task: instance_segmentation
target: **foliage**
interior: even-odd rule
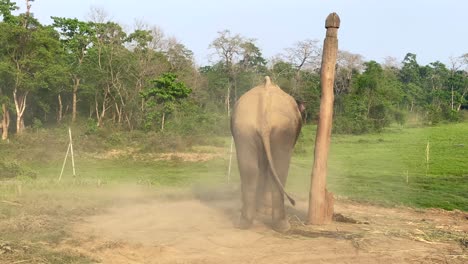
[[[333,135],[331,145],[329,163],[328,189],[340,197],[388,205],[404,205],[418,207],[438,207],[449,209],[468,210],[466,190],[468,184],[466,176],[468,165],[465,161],[468,123],[461,123],[427,127],[408,128],[397,126],[388,127],[380,133],[361,135]],[[210,136],[198,137],[191,135],[182,137],[174,133],[144,132],[125,132],[111,131],[93,136],[74,130],[76,160],[79,182],[95,185],[99,178],[103,184],[141,184],[155,186],[190,186],[200,181],[225,182],[230,137],[224,137],[215,141],[216,137]],[[57,175],[62,163],[68,136],[65,130],[38,134],[45,139],[37,138],[33,141],[23,137],[21,142],[14,142],[0,146],[0,154],[12,152],[11,156],[23,157],[24,161],[37,172],[37,178],[33,181],[28,177],[20,179],[31,184],[31,188],[53,188]],[[301,147],[295,152],[291,165],[287,188],[295,195],[304,198],[308,196],[310,178],[311,164],[313,157],[313,143],[316,126],[306,125],[297,144]],[[222,155],[206,162],[184,162],[176,159],[167,161],[155,160],[156,153],[179,152],[195,155],[207,151]],[[44,154],[39,149],[45,144],[51,146],[47,152],[58,151],[59,155],[50,157],[45,161],[38,162],[35,156]],[[233,166],[232,180],[239,181],[237,166]],[[430,158],[427,166],[426,160],[426,150],[428,141],[430,145]],[[105,141],[109,148],[91,148]],[[81,185],[66,182],[61,188]],[[71,174],[65,174],[65,180],[72,182]],[[121,156],[109,157],[110,153],[120,153]],[[66,167],[67,172],[71,171],[71,167]],[[199,148],[200,143],[207,146]]]
[[[361,74],[356,74],[354,78],[353,87],[345,96],[342,95],[337,98],[337,106],[336,117],[334,123],[334,132],[347,133],[359,134],[371,132],[378,132],[389,125],[394,121],[401,122],[403,118],[397,108],[402,97],[402,93],[396,76],[391,72],[385,72],[381,65],[374,61],[365,63],[365,71]]]
[[[58,16],[53,18],[53,25],[42,25],[29,10],[18,15],[16,3],[6,0],[0,0],[0,101],[10,112],[10,126],[17,128],[19,134],[25,127],[51,127],[71,121],[83,125],[90,135],[109,128],[125,131],[142,130],[166,130],[182,135],[188,134],[192,131],[225,134],[227,117],[236,100],[249,89],[261,83],[265,75],[269,75],[275,83],[305,105],[307,122],[315,123],[318,119],[320,102],[320,41],[309,39],[297,42],[291,47],[286,47],[283,54],[267,60],[255,40],[227,30],[221,30],[208,47],[214,52],[211,64],[199,67],[195,64],[192,51],[174,38],[168,37],[157,27],[140,25],[133,31],[127,31],[119,24],[105,17],[95,17],[92,22]],[[407,116],[419,115],[426,125],[463,121],[462,111],[468,108],[468,79],[466,54],[455,59],[450,68],[438,61],[423,65],[418,63],[416,54],[408,53],[401,63],[386,63],[382,65],[374,61],[364,61],[363,56],[339,50],[335,83],[334,132],[360,134],[380,131],[394,123],[404,125]],[[90,119],[89,123],[76,121]],[[0,113],[2,119],[7,117]]]
[[[164,73],[161,77],[153,80],[152,82],[152,86],[148,88],[141,93],[146,102],[146,115],[145,128],[149,129],[153,127],[153,123],[160,112],[163,116],[162,125],[162,131],[164,124],[164,115],[173,112],[177,106],[177,101],[188,97],[192,90],[186,86],[184,82],[177,81],[177,76],[172,73]]]
[[[207,111],[200,107],[194,102],[185,100],[180,103],[177,109],[173,112],[173,116],[166,126],[166,132],[170,133],[170,132],[184,136],[212,136],[227,135],[230,133],[229,126],[229,119],[225,114],[212,111]]]
[[[32,178],[36,178],[38,173],[16,162],[6,161],[4,161],[0,160],[0,179],[13,178],[19,177],[20,176],[24,176]]]

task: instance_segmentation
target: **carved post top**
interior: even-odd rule
[[[327,18],[326,17],[325,28],[339,28],[340,26],[340,19],[338,15],[334,12],[334,13],[329,14]]]

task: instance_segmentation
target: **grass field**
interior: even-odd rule
[[[450,125],[443,125],[435,127],[415,128],[404,129],[396,127],[388,129],[385,133],[359,136],[339,135],[334,135],[330,152],[328,184],[330,190],[341,196],[362,201],[366,201],[386,205],[403,205],[415,207],[437,207],[447,209],[455,209],[468,210],[468,123]],[[300,143],[306,147],[306,152],[295,156],[292,169],[291,186],[301,192],[305,192],[302,182],[308,179],[304,175],[309,171],[311,166],[310,155],[313,143],[310,139]],[[303,134],[312,134],[308,130],[315,128],[307,127]]]
[[[76,157],[77,177],[71,177],[70,161],[66,167],[62,182],[57,182],[66,148],[66,132],[58,130],[51,135],[45,132],[33,134],[30,138],[0,144],[0,161],[7,163],[12,161],[25,171],[23,176],[5,179],[6,171],[0,171],[0,210],[0,261],[30,260],[26,263],[88,263],[92,261],[85,256],[72,252],[52,250],[69,235],[67,226],[87,216],[96,214],[113,204],[130,203],[140,199],[167,198],[196,195],[193,189],[204,188],[218,189],[221,193],[227,190],[236,191],[239,185],[239,180],[236,161],[234,156],[232,173],[229,183],[227,177],[230,138],[219,138],[215,147],[194,146],[183,152],[213,154],[214,158],[206,161],[188,162],[178,157],[155,161],[148,152],[136,153],[127,149],[138,149],[138,142],[126,141],[132,144],[108,144],[100,151],[96,146],[90,151],[85,151],[94,144],[77,135]],[[468,122],[434,127],[412,128],[393,127],[380,134],[355,136],[345,135],[333,135],[329,164],[328,187],[337,197],[388,206],[433,207],[468,211]],[[296,197],[307,198],[313,157],[315,126],[306,126],[298,143],[291,166],[287,189]],[[109,157],[108,152],[116,151],[122,154]],[[120,189],[124,184],[125,192]]]
[[[338,196],[363,201],[385,205],[405,205],[415,207],[435,207],[447,209],[459,209],[468,211],[468,122],[434,127],[406,128],[393,127],[380,134],[362,135],[333,135],[329,161],[328,188]],[[135,154],[122,151],[122,155],[105,158],[105,154],[87,153],[85,148],[76,145],[76,163],[78,176],[75,180],[89,184],[115,185],[120,184],[133,184],[156,187],[188,187],[197,183],[227,183],[228,154],[230,141],[227,137],[217,141],[224,142],[220,147],[193,147],[186,152],[217,153],[212,160],[197,162],[186,162],[177,157],[164,160],[144,159],[149,154],[141,153],[135,158]],[[0,145],[0,153],[4,156],[15,156],[19,163],[29,168],[38,175],[34,180],[27,176],[19,178],[25,189],[42,189],[44,185],[55,184],[61,169],[66,141],[62,139],[50,143],[31,144],[31,151],[24,146]],[[315,126],[306,126],[303,130],[292,161],[287,187],[294,195],[307,197],[313,158]],[[239,180],[236,162],[234,154],[231,183],[237,186]],[[65,170],[64,181],[71,180],[69,161]],[[108,149],[127,148],[121,145]],[[8,187],[1,187],[6,195]],[[53,149],[44,147],[50,145]]]

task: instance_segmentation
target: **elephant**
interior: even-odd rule
[[[235,143],[241,183],[241,193],[242,207],[238,228],[247,229],[252,226],[258,208],[266,203],[271,205],[272,228],[279,232],[286,232],[291,228],[285,212],[284,197],[285,195],[293,206],[296,202],[284,190],[293,149],[300,133],[303,121],[304,105],[285,92],[278,86],[272,83],[270,78],[266,75],[264,83],[251,89],[241,96],[234,106],[231,118],[231,132]]]

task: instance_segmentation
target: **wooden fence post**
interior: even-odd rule
[[[326,224],[331,222],[333,217],[333,205],[334,201],[333,194],[326,191],[327,163],[330,144],[333,112],[335,67],[336,67],[338,44],[337,34],[340,23],[339,16],[335,13],[331,13],[327,18],[325,23],[326,31],[326,36],[324,41],[322,57],[321,72],[321,93],[320,111],[315,144],[315,152],[313,169],[311,177],[311,186],[309,196],[308,224]]]

